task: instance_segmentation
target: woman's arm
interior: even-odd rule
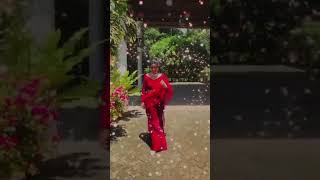
[[[171,90],[172,90],[172,86],[170,82],[169,81],[168,77],[164,74],[163,73],[163,78],[162,79],[165,85],[165,88]]]
[[[173,88],[170,82],[169,81],[168,77],[164,74],[163,75],[163,79],[162,79],[166,86],[166,92],[163,100],[164,102],[164,104],[168,104],[171,99],[172,99],[173,95]]]

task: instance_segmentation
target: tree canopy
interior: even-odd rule
[[[199,81],[199,75],[202,70],[209,66],[210,52],[210,31],[207,29],[189,29],[167,28],[146,28],[144,35],[144,46],[145,55],[144,59],[146,60],[144,64],[145,70],[148,71],[148,67],[151,61],[155,60],[159,61],[162,65],[162,70],[170,76],[173,80],[178,81]],[[129,58],[130,62],[135,63],[136,54],[135,54],[134,50],[130,54]]]

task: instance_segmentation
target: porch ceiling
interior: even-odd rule
[[[205,28],[209,27],[209,19],[210,15],[209,4],[209,0],[172,0],[172,6],[168,6],[167,4],[171,0],[128,0],[129,8],[129,12],[131,16],[138,20],[142,20],[147,26],[154,27],[170,27],[201,28]]]

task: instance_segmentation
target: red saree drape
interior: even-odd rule
[[[145,103],[146,112],[148,120],[148,129],[151,139],[151,150],[156,151],[162,151],[167,149],[166,135],[164,131],[164,121],[165,123],[164,114],[164,109],[171,99],[173,95],[173,88],[165,74],[161,74],[157,79],[153,79],[146,75],[144,75],[143,85],[142,90],[141,101]],[[164,81],[167,86],[167,89],[161,85],[160,81]]]

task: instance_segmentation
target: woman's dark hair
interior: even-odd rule
[[[160,63],[158,61],[154,60],[152,61],[151,62],[150,67],[153,66],[155,66],[160,67]]]

